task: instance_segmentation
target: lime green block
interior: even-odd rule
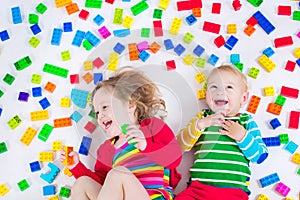
[[[61,52],[61,56],[63,61],[71,60],[71,56],[69,51],[68,50],[66,51]]]
[[[44,14],[46,12],[47,8],[43,3],[41,3],[39,4],[38,5],[36,8],[36,11],[41,14]]]
[[[280,144],[285,144],[289,142],[289,138],[288,134],[280,134],[279,136],[280,140]]]
[[[38,24],[39,19],[38,15],[34,14],[29,14],[28,19],[29,23],[32,24]]]
[[[15,115],[14,117],[10,119],[7,123],[12,130],[13,130],[20,125],[22,121],[18,115]]]
[[[138,3],[130,8],[134,16],[138,15],[139,14],[145,10],[149,8],[149,5],[144,1],[142,1]]]
[[[194,35],[188,32],[184,35],[183,40],[184,42],[188,44],[190,44],[193,39],[194,39]]]
[[[195,66],[202,68],[204,68],[206,61],[206,59],[200,57],[198,58],[197,59],[195,63]]]
[[[278,95],[275,101],[275,105],[276,104],[283,106],[284,106],[286,99],[286,97],[279,95]]]
[[[30,41],[29,39],[29,43],[32,47],[36,48],[40,43],[40,40],[37,38],[33,36],[34,37],[31,37]]]
[[[233,64],[235,65],[237,69],[239,69],[242,73],[244,65],[243,63],[242,63],[237,63]]]
[[[84,48],[88,51],[92,49],[93,47],[93,46],[88,40],[84,40],[83,45]]]
[[[47,64],[44,65],[43,72],[45,72],[55,75],[62,77],[67,78],[69,70],[59,67],[49,64],[45,63]]]
[[[101,8],[102,4],[102,0],[86,0],[85,5],[85,7],[90,8]]]
[[[41,82],[42,76],[38,74],[32,74],[31,83],[38,84],[42,83]]]
[[[122,24],[123,20],[123,9],[119,8],[115,8],[114,16],[113,23],[116,24]]]

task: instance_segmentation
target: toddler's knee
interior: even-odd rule
[[[85,190],[84,189],[85,185],[88,183],[89,179],[89,177],[85,176],[81,176],[83,177],[79,177],[78,180],[77,178],[71,189],[71,193],[74,194],[75,194],[79,191]]]
[[[110,170],[108,174],[107,173],[107,177],[109,177],[111,179],[122,179],[124,177],[132,175],[132,172],[128,169],[126,167],[120,166],[118,166]]]

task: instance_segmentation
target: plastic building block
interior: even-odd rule
[[[167,70],[175,70],[176,69],[176,65],[174,60],[168,60],[170,61],[166,61],[166,64]]]
[[[178,1],[177,4],[177,10],[180,11],[186,10],[190,10],[194,8],[202,8],[202,1],[200,0],[201,1],[197,0],[190,0],[188,1]]]
[[[41,32],[41,30],[38,24],[33,24],[35,25],[30,26],[30,28],[33,34],[35,35]]]
[[[119,54],[123,54],[121,53],[125,50],[125,46],[122,44],[118,42],[113,48],[114,51]]]
[[[38,74],[32,74],[31,83],[38,84],[42,83],[41,82],[42,76]]]
[[[237,33],[237,29],[236,24],[228,24],[227,27],[227,33],[230,34],[236,34]]]
[[[65,158],[66,157],[62,162],[63,165],[66,166],[73,165],[74,163],[74,161],[73,156],[69,156],[69,152],[70,154],[73,150],[73,147],[65,146],[64,145],[63,150],[65,154]]]
[[[54,128],[59,128],[63,127],[72,126],[71,118],[70,117],[66,117],[64,118],[60,118],[54,119]]]
[[[283,37],[274,39],[274,44],[276,48],[282,47],[289,46],[293,45],[293,41],[291,36],[285,36],[287,37]]]
[[[269,47],[263,51],[263,55],[264,54],[268,57],[270,57],[275,54],[275,53],[271,47]]]
[[[280,144],[280,139],[277,135],[276,137],[272,137],[262,138],[263,142],[267,145],[265,146],[280,146],[281,142]]]
[[[260,6],[263,1],[264,0],[246,0],[253,5],[253,6],[258,7]]]
[[[282,86],[280,93],[281,96],[283,96],[297,99],[299,94],[299,90],[297,89],[284,86]]]
[[[159,19],[163,18],[162,17],[163,10],[155,8],[153,14],[153,18]]]
[[[22,23],[22,18],[21,14],[20,7],[15,7],[11,8],[11,10],[12,20],[13,24],[17,24]]]
[[[202,72],[200,72],[196,74],[195,77],[195,78],[199,84],[204,82],[206,79],[206,75]]]
[[[83,67],[85,71],[92,70],[93,69],[93,65],[92,61],[88,60],[89,61],[84,61],[84,64],[83,65],[85,66]]]
[[[281,144],[285,144],[289,142],[289,138],[288,134],[279,134],[280,142]]]
[[[6,143],[5,142],[1,142],[0,145],[0,154],[1,154],[8,151],[7,148]]]
[[[185,47],[184,47],[180,44],[179,44],[174,48],[174,52],[179,56],[181,56],[184,51],[186,50]]]
[[[198,56],[198,57],[202,55],[205,50],[202,46],[198,45],[194,48],[193,52],[194,54]]]
[[[98,30],[98,31],[101,36],[105,39],[111,35],[111,34],[108,29],[104,26],[102,27]]]
[[[292,161],[297,164],[300,164],[300,154],[296,152],[296,154],[295,152],[292,158]]]
[[[91,42],[92,46],[96,47],[97,45],[98,47],[99,42],[100,44],[100,39],[94,35],[94,34],[89,31],[87,33],[86,31],[85,38],[88,42],[89,41],[90,44]]]
[[[164,41],[164,45],[167,51],[168,50],[175,48],[174,47],[173,43],[171,39],[167,39],[165,40]]]
[[[194,63],[195,59],[195,57],[191,54],[186,55],[183,59],[184,63],[187,65],[192,65]]]
[[[218,37],[214,39],[214,44],[219,48],[225,44],[225,40],[223,36],[221,35],[218,36]]]
[[[36,48],[40,43],[40,40],[37,38],[33,36],[34,37],[31,37],[30,41],[29,39],[29,43],[32,47]]]
[[[241,62],[240,61],[240,55],[238,54],[231,54],[230,57],[230,62],[233,64]]]
[[[239,0],[233,0],[232,5],[235,11],[236,11],[240,10],[242,5],[241,4]]]
[[[55,190],[55,185],[46,185],[48,186],[43,186],[43,194],[44,196],[51,195],[55,195],[56,191]]]
[[[131,7],[130,9],[133,15],[135,16],[139,14],[149,8],[149,6],[146,1],[142,1],[138,3]]]
[[[108,62],[107,69],[111,71],[116,71],[118,63],[119,58],[119,54],[118,54],[114,52],[110,53],[110,54]]]
[[[86,0],[85,3],[85,7],[90,8],[101,8],[102,6],[102,0]]]
[[[73,0],[55,0],[55,4],[57,8],[59,8],[67,5],[73,2],[71,1]]]
[[[55,196],[51,196],[50,198],[47,199],[50,200],[59,200],[57,195],[53,195]]]
[[[138,42],[137,47],[139,51],[140,52],[144,50],[148,50],[149,49],[149,45],[147,41],[144,41],[139,43]]]
[[[94,79],[93,77],[94,81],[95,86],[96,85],[103,80],[103,74],[101,73],[94,73]]]
[[[270,34],[273,30],[274,32],[275,28],[267,19],[260,11],[257,11],[257,12],[253,14],[253,16],[256,20],[257,18],[258,23],[267,34]]]
[[[219,34],[221,26],[222,25],[210,22],[204,21],[203,29],[201,30],[217,34]]]
[[[199,57],[198,59],[197,57],[195,64],[197,67],[204,68],[206,61],[206,59]]]
[[[289,60],[288,60],[286,64],[285,69],[286,70],[293,72],[295,68],[296,64],[297,63]]]
[[[69,70],[49,64],[46,63],[43,68],[43,72],[47,72],[47,73],[51,74],[65,78],[67,78]]]
[[[32,64],[32,62],[29,56],[27,56],[23,58],[14,63],[15,68],[19,71],[20,71],[26,68]]]
[[[154,32],[154,36],[156,37],[163,36],[163,33],[162,24],[161,20],[157,21],[153,21]]]
[[[298,145],[292,141],[289,141],[289,144],[288,142],[284,148],[289,152],[292,154],[295,153],[296,149],[297,151]]]
[[[97,127],[96,125],[89,121],[88,121],[84,127],[84,129],[88,131],[89,133],[93,133],[94,131]]]
[[[113,30],[113,32],[114,36],[119,37],[125,37],[129,35],[130,33],[130,29],[120,29],[118,30]]]
[[[300,12],[296,10],[294,10],[293,13],[293,20],[295,20],[300,21]]]
[[[197,22],[197,18],[192,14],[188,16],[185,18],[185,20],[187,23],[187,24],[191,26],[192,25],[196,23]]]
[[[142,28],[141,31],[141,37],[144,37],[149,38],[150,36],[150,28]]]
[[[232,50],[232,49],[236,44],[238,41],[239,40],[235,37],[231,35],[226,42],[224,46],[225,47],[230,50]]]
[[[99,57],[96,58],[96,59],[92,61],[93,66],[99,69],[101,67],[104,65],[104,61]]]
[[[0,32],[0,37],[1,41],[5,41],[9,39],[10,39],[9,35],[7,31],[8,30],[5,30]]]
[[[295,49],[293,53],[296,58],[300,58],[300,48],[296,48],[298,49]]]
[[[235,63],[234,66],[242,72],[243,70],[244,64],[242,63]]]
[[[152,42],[150,46],[149,45],[149,50],[154,53],[156,53],[158,50],[159,52],[159,50],[161,46],[156,42]]]
[[[247,26],[248,25],[250,25],[254,27],[254,26],[258,24],[258,20],[252,16],[246,21]]]
[[[84,20],[88,20],[87,19],[90,13],[86,10],[82,9],[79,14],[79,18]]]
[[[281,124],[279,120],[277,119],[279,118],[275,118],[270,121],[270,125],[271,125],[273,129],[275,129],[281,126]]]
[[[47,10],[47,5],[46,7],[43,3],[39,3],[36,8],[36,11],[41,14],[44,14]]]
[[[61,52],[62,61],[72,60],[71,59],[70,51],[66,50],[66,51]]]
[[[49,161],[48,166],[50,169],[50,171],[49,172],[45,174],[41,174],[40,177],[48,183],[51,184],[54,180],[56,176],[57,176],[60,171],[60,170],[57,166],[50,162]]]
[[[67,168],[64,169],[64,174],[68,176],[69,177],[73,176],[72,175],[72,172]]]
[[[269,103],[267,110],[267,112],[268,112],[272,113],[276,115],[280,115],[282,108],[282,106],[274,103]]]
[[[138,56],[139,56],[139,57],[143,62],[147,62],[146,61],[150,56],[150,54],[146,51],[144,50],[140,52]]]
[[[87,72],[87,73],[82,76],[82,77],[87,84],[88,84],[93,81],[93,75],[91,73]]]
[[[3,110],[4,109],[0,108],[0,117],[1,115]]]
[[[35,162],[30,163],[30,168],[32,173],[33,172],[40,171],[41,169],[41,167],[39,161],[35,161]]]
[[[291,111],[290,113],[289,122],[288,128],[294,129],[298,129],[299,125],[299,122],[300,112],[295,111]]]
[[[69,198],[71,191],[71,189],[65,187],[61,187],[59,194],[59,196],[67,198]]]
[[[69,107],[71,106],[71,102],[70,98],[61,98],[60,101],[60,107],[70,108]]]
[[[48,111],[49,110],[43,110],[39,111],[36,111],[30,112],[30,116],[32,122],[33,121],[45,120],[49,118]]]
[[[48,124],[44,124],[44,125],[38,135],[38,138],[43,141],[46,142],[50,135],[54,127]]]
[[[28,16],[28,20],[30,24],[38,24],[38,19],[39,21],[38,15],[34,14],[29,14]]]
[[[206,90],[205,89],[201,89],[197,91],[197,96],[199,100],[201,99],[205,99],[206,95]]]
[[[188,32],[184,35],[183,40],[184,42],[188,44],[190,44],[194,38],[194,35]]]
[[[77,3],[72,3],[70,4],[65,7],[68,14],[69,15],[70,15],[79,11],[79,7],[78,7]]]
[[[175,17],[172,22],[169,32],[169,33],[173,35],[177,35],[181,26],[182,22],[182,19],[178,18]]]
[[[158,7],[163,9],[166,10],[170,2],[170,0],[160,0]]]
[[[247,109],[248,112],[255,114],[259,105],[261,98],[257,96],[253,95],[251,98],[250,102]]]
[[[91,145],[92,139],[92,138],[84,136],[83,136],[79,149],[79,154],[82,154],[87,156]]]
[[[21,118],[17,115],[14,116],[14,117],[10,119],[7,123],[12,130],[13,130],[21,124],[22,122]]]
[[[139,60],[138,53],[139,55],[139,53],[136,43],[129,43],[128,45],[129,57],[130,61],[135,60]]]
[[[61,141],[54,141],[52,144],[52,150],[54,151],[58,151],[62,149],[63,145]]]
[[[29,188],[30,187],[26,179],[23,179],[23,180],[17,183],[20,190],[23,191]]]
[[[124,27],[129,29],[129,27],[130,29],[134,21],[134,18],[130,17],[131,16],[126,16],[123,21],[123,23],[122,23]]]
[[[70,75],[70,83],[73,84],[79,84],[79,74],[74,74]]]
[[[12,85],[13,81],[14,83],[15,77],[14,76],[8,73],[7,73],[3,79],[3,81],[9,85]]]
[[[3,95],[4,93],[1,89],[0,92],[0,99]]]
[[[20,140],[22,143],[28,146],[29,146],[31,142],[35,135],[36,135],[37,131],[31,127],[28,127],[27,129]]]
[[[276,187],[275,190],[281,194],[286,197],[290,191],[290,188],[281,182],[279,182]]]
[[[285,104],[286,98],[284,96],[278,95],[275,101],[275,104],[282,106]]]
[[[44,110],[50,106],[51,105],[47,98],[45,97],[39,101],[39,103],[41,106],[43,110]]]
[[[50,162],[54,160],[54,156],[53,152],[40,152],[39,155],[39,161],[42,162]]]
[[[276,66],[274,62],[265,55],[263,55],[259,57],[258,62],[267,72],[271,72],[274,68],[275,69]]]
[[[244,28],[244,33],[250,37],[255,31],[256,29],[251,25],[247,25],[245,29]]]
[[[274,174],[271,174],[260,179],[259,180],[261,184],[261,186],[264,188],[265,187],[273,184],[280,181],[280,179],[277,173],[272,173]]]
[[[97,14],[93,19],[94,22],[99,26],[104,22],[104,18],[99,14]]]
[[[214,66],[215,66],[219,59],[219,57],[213,54],[211,54],[207,61],[209,63]]]
[[[197,7],[196,8],[192,8],[192,14],[196,17],[201,17],[201,8]]]
[[[72,32],[73,30],[72,26],[72,22],[64,22],[63,25],[63,31],[66,32]]]
[[[256,200],[270,200],[266,195],[262,194],[260,194]]]
[[[70,118],[76,122],[80,121],[83,116],[77,111],[75,111],[71,114]]]
[[[4,184],[1,184],[0,187],[0,196],[2,196],[6,195],[9,191],[8,187]]]
[[[214,14],[220,14],[221,8],[221,3],[212,3],[212,8],[211,12]]]
[[[72,42],[72,45],[79,47],[80,47],[80,46],[82,42],[85,37],[85,32],[78,30],[77,30]]]
[[[56,85],[55,84],[50,82],[51,81],[48,81],[44,88],[46,90],[51,93],[53,93],[56,87]]]
[[[275,95],[275,91],[273,86],[268,86],[270,87],[265,87],[264,90],[264,95],[267,96],[274,96]]]
[[[54,28],[52,33],[51,44],[52,45],[54,45],[59,46],[60,44],[63,30],[59,28]]]
[[[122,24],[123,20],[123,12],[124,10],[120,8],[115,8],[114,16],[113,23],[116,24]]]

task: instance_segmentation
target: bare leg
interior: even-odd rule
[[[81,176],[83,177],[78,178],[74,184],[71,190],[71,199],[74,200],[96,200],[102,186],[97,182],[91,178],[86,176]]]
[[[150,198],[144,187],[132,172],[127,169],[128,168],[122,167],[116,167],[109,172],[107,176],[103,186],[97,198],[97,200],[130,200],[134,199],[145,200],[150,200]]]

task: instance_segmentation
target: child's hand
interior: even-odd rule
[[[223,124],[225,120],[224,119],[224,114],[222,113],[217,113],[210,115],[204,118],[198,120],[197,123],[197,127],[200,131],[201,130],[213,125],[222,126],[222,124]]]
[[[73,156],[74,163],[73,165],[65,166],[70,169],[71,169],[75,167],[79,162],[79,154],[75,151],[73,151],[69,153],[69,156]],[[60,161],[62,162],[66,159],[65,152],[66,151],[61,150],[59,151],[60,157]]]
[[[242,126],[237,122],[235,122],[231,120],[227,120],[223,123],[222,128],[223,126],[223,131],[221,128],[220,133],[224,134],[237,141],[241,141],[244,137],[246,135],[246,131],[244,127]]]
[[[144,134],[137,126],[133,125],[128,125],[127,127],[127,131],[125,136],[127,141],[131,140],[130,141],[130,143],[137,143],[135,144],[136,148],[137,148],[143,151],[146,148],[147,144]]]

